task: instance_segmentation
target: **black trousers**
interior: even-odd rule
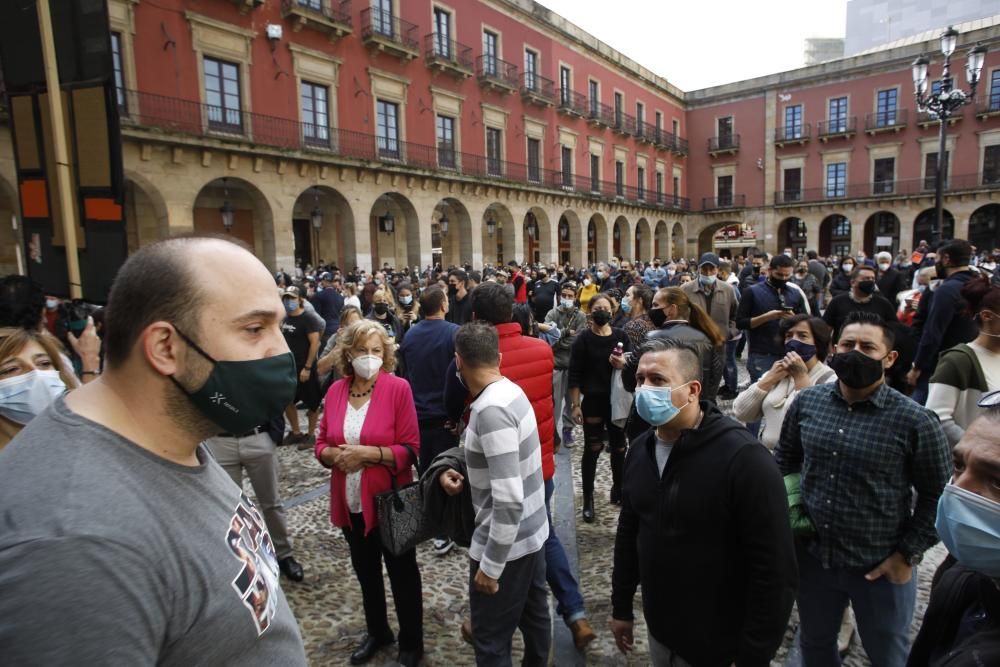
[[[422,420],[418,421],[420,437],[419,462],[420,472],[427,470],[433,459],[441,453],[458,445],[459,438],[444,428],[445,419],[438,419]]]
[[[383,547],[378,529],[373,529],[366,537],[363,515],[351,513],[352,530],[342,530],[350,550],[351,561],[362,590],[363,604],[368,634],[374,636],[385,636],[391,632],[388,622],[382,566],[384,558],[395,603],[399,627],[398,642],[399,650],[414,651],[422,648],[422,585],[414,548],[397,557]]]
[[[583,491],[584,497],[592,497],[598,460],[606,443],[610,449],[613,490],[615,494],[619,491],[626,450],[625,435],[623,429],[611,422],[611,403],[610,396],[600,396],[584,396],[582,403],[584,442],[581,471]]]

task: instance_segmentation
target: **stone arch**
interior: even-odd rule
[[[852,241],[851,222],[846,216],[839,214],[832,214],[825,217],[820,224],[819,245],[819,254],[823,256],[835,255],[841,257],[852,254],[851,245]]]
[[[920,240],[925,240],[931,243],[945,239],[954,239],[955,223],[954,217],[948,209],[942,209],[942,216],[943,220],[942,229],[937,229],[936,209],[930,208],[923,211],[914,219],[913,228],[914,247],[918,245]]]
[[[631,261],[634,260],[631,256],[634,249],[630,240],[632,238],[630,224],[628,220],[623,214],[616,218],[613,226],[612,237],[613,255],[620,257],[625,257]]]
[[[785,248],[791,248],[795,258],[804,257],[807,244],[807,226],[804,220],[794,216],[783,219],[779,224],[778,229],[778,251],[783,252]]]
[[[1000,204],[993,203],[982,206],[974,211],[970,216],[968,237],[969,243],[976,247],[977,252],[991,252],[1000,247]]]
[[[545,262],[552,255],[552,236],[548,214],[543,208],[535,206],[528,209],[524,217],[522,230],[523,234],[523,256],[526,261],[533,263]]]
[[[603,215],[595,212],[590,217],[587,227],[587,255],[588,263],[595,263],[600,261],[607,262],[611,259],[607,255],[609,246],[608,227],[607,222]]]
[[[755,250],[757,240],[755,236],[747,236],[749,225],[733,220],[717,222],[706,226],[699,232],[698,241],[698,255],[711,251],[722,257],[748,256]]]
[[[637,221],[634,234],[634,254],[633,261],[643,261],[648,262],[651,260],[653,252],[653,236],[651,227],[647,219],[643,217]]]
[[[241,178],[230,176],[214,179],[203,186],[195,197],[192,207],[194,233],[230,234],[253,248],[256,256],[273,271],[278,270],[292,271],[294,267],[276,266],[275,226],[272,207],[268,199],[255,185]],[[233,227],[229,230],[224,227],[222,211],[227,202],[232,210]]]
[[[510,210],[503,203],[493,202],[488,206],[484,212],[481,228],[483,248],[483,260],[485,264],[502,265],[513,259],[517,261],[515,243],[516,234],[514,226],[515,222]]]
[[[294,255],[296,261],[314,265],[333,263],[342,268],[347,266],[349,260],[353,267],[356,254],[355,223],[353,211],[347,198],[340,191],[325,185],[315,185],[303,191],[296,199],[292,209],[292,230],[294,241]],[[316,228],[315,213],[319,213],[319,228]]]
[[[432,251],[436,256],[432,260],[440,263],[443,268],[463,266],[473,262],[473,230],[471,216],[465,205],[458,199],[451,197],[445,197],[437,203],[432,214],[431,234],[432,240]]]
[[[5,275],[22,273],[26,270],[22,248],[23,229],[18,211],[18,199],[16,191],[13,186],[0,176],[0,276]]]
[[[578,213],[572,209],[565,209],[560,216],[560,225],[562,229],[568,229],[568,246],[564,243],[563,247],[568,247],[568,255],[570,264],[576,268],[580,268],[584,266],[587,258],[586,253],[586,233]]]
[[[168,208],[162,194],[155,184],[143,175],[130,170],[125,170],[124,216],[126,223],[126,233],[129,253],[133,253],[145,245],[166,238],[170,235]]]
[[[883,251],[890,252],[894,257],[900,251],[900,237],[901,227],[899,218],[893,213],[888,211],[878,211],[867,218],[864,228],[863,250],[868,257],[873,257],[877,253]],[[889,243],[878,243],[889,238]]]
[[[672,230],[670,234],[671,243],[670,252],[672,258],[680,258],[684,256],[685,238],[684,226],[679,222],[675,222],[672,227]]]
[[[670,228],[665,220],[658,220],[655,225],[653,250],[652,257],[661,259],[670,253],[671,248],[670,237]]]
[[[406,266],[421,268],[419,216],[412,202],[404,195],[395,191],[383,192],[376,198],[369,215],[369,229],[373,270],[382,269],[387,262],[393,269],[401,269]]]

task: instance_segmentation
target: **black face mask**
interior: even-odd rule
[[[835,353],[827,363],[836,373],[839,379],[848,387],[858,389],[869,387],[883,378],[885,370],[882,363],[884,359],[874,359],[857,350],[853,350],[847,353]]]
[[[667,316],[665,310],[661,308],[656,309],[651,309],[649,312],[650,319],[656,328],[662,327],[667,321]]]
[[[457,285],[453,285],[449,284],[448,289],[448,295],[453,297],[453,296],[457,295],[458,288]]]
[[[591,315],[593,322],[599,326],[603,326],[608,324],[611,320],[611,313],[607,311],[601,310],[597,310],[599,311],[594,311]]]
[[[872,295],[875,291],[876,285],[874,281],[862,281],[858,283],[858,287],[859,291],[866,295]]]
[[[388,304],[384,303],[376,303],[374,306],[374,311],[376,314],[383,315],[387,314],[389,310]]]
[[[753,275],[759,275],[762,267],[758,265],[752,265],[752,271]]]
[[[782,289],[786,286],[788,281],[785,279],[772,276],[768,279],[772,286],[778,289]]]

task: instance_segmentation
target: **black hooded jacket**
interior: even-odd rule
[[[641,582],[644,614],[650,634],[690,664],[702,666],[768,666],[783,638],[797,590],[798,574],[783,479],[771,454],[740,423],[722,414],[711,402],[700,401],[704,417],[697,429],[684,431],[675,443],[661,478],[655,458],[655,435],[652,429],[632,443],[627,454],[622,487],[622,504],[615,546],[612,585],[613,619],[632,620],[635,589]]]

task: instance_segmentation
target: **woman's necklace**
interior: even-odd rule
[[[373,382],[371,386],[365,391],[361,393],[355,393],[354,391],[350,391],[350,396],[353,398],[362,398],[367,396],[371,394],[373,390],[376,383]]]

